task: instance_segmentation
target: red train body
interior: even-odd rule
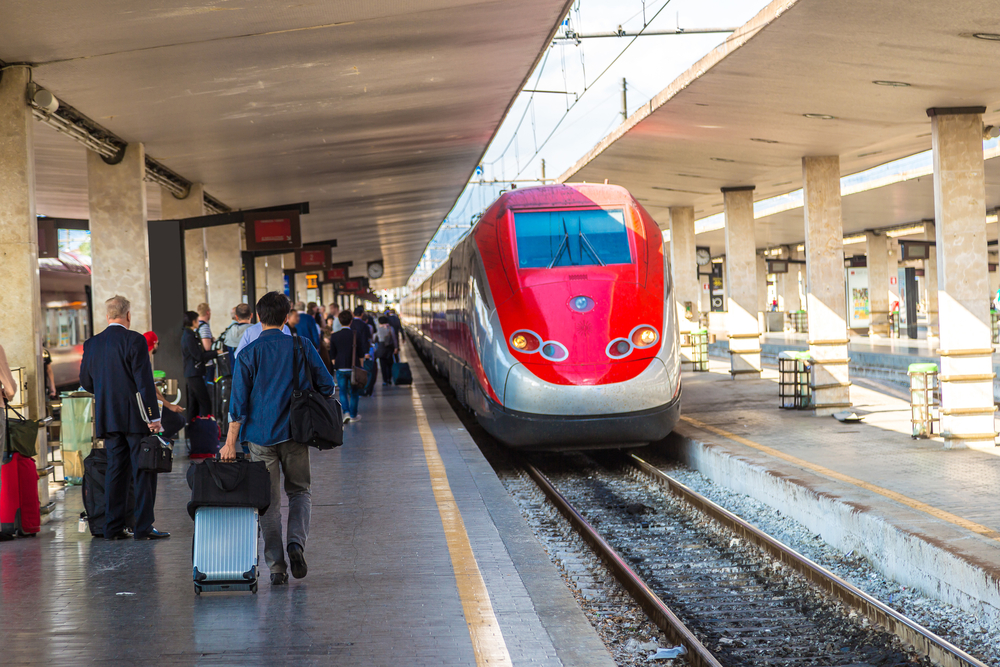
[[[489,432],[509,446],[532,448],[586,448],[636,445],[664,438],[679,417],[680,381],[677,332],[661,231],[643,207],[623,188],[607,185],[576,184],[534,187],[506,192],[487,211],[440,268],[403,302],[404,325]]]

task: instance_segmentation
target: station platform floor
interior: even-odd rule
[[[260,543],[262,574],[258,593],[193,593],[191,561],[193,523],[187,513],[186,459],[176,458],[172,474],[160,475],[155,526],[172,534],[168,540],[108,542],[77,530],[82,505],[80,487],[65,489],[50,520],[38,536],[0,544],[0,663],[8,665],[148,664],[525,665],[614,665],[609,654],[497,477],[421,364],[415,361],[413,387],[377,387],[374,397],[361,399],[361,420],[347,426],[345,446],[329,452],[312,452],[312,513],[310,538],[306,548],[309,576],[275,588],[270,585]]]
[[[877,568],[904,585],[912,585],[937,598],[1000,623],[1000,504],[996,503],[1000,480],[1000,449],[946,449],[941,438],[911,439],[908,393],[895,387],[855,377],[850,396],[856,411],[865,417],[858,423],[845,423],[831,417],[815,417],[811,412],[779,409],[777,371],[766,368],[760,380],[734,382],[730,379],[728,363],[712,359],[709,372],[684,372],[682,384],[682,417],[669,446],[674,455],[717,482],[762,501],[795,518],[845,553],[853,550],[868,557]]]

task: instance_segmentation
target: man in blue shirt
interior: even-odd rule
[[[270,473],[272,505],[260,520],[265,543],[265,559],[270,571],[272,585],[287,584],[289,563],[293,577],[306,577],[307,568],[304,556],[311,514],[309,446],[291,441],[290,406],[295,381],[294,364],[298,356],[298,387],[305,388],[309,386],[306,364],[311,368],[315,384],[314,390],[331,397],[335,389],[334,381],[313,345],[303,339],[304,360],[296,349],[295,338],[281,333],[291,305],[286,297],[276,292],[268,292],[257,302],[257,312],[262,328],[260,335],[238,352],[233,377],[227,440],[220,454],[223,460],[234,460],[237,442],[248,442],[251,460],[265,462]],[[285,477],[284,488],[288,498],[287,557],[283,541],[280,506],[281,472]]]
[[[306,306],[304,302],[299,302],[294,305],[299,314],[299,321],[296,327],[297,333],[306,340],[312,342],[314,347],[319,348],[321,332],[312,314],[306,310]]]

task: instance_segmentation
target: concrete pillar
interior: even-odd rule
[[[254,306],[257,300],[259,300],[263,295],[269,291],[267,282],[268,276],[267,261],[268,257],[256,257],[254,261],[255,281],[256,292],[254,296],[255,302],[250,305]]]
[[[984,164],[982,136],[982,108],[974,109],[930,109],[932,136],[939,301],[941,310],[940,331],[941,432],[948,447],[979,447],[993,449],[995,439],[991,326],[988,304],[989,281],[988,277]]]
[[[801,304],[799,292],[799,273],[801,265],[789,262],[788,273],[780,274],[776,277],[780,304],[779,302],[780,309],[787,313],[796,312],[801,308]],[[791,247],[787,253],[787,260],[796,259],[797,252]]]
[[[803,157],[804,209],[806,240],[807,306],[810,353],[814,361],[814,409],[816,415],[829,415],[850,406],[850,388],[848,362],[845,283],[839,157]]]
[[[46,410],[44,399],[45,384],[41,359],[41,342],[43,333],[40,300],[33,138],[34,119],[26,101],[26,87],[31,77],[28,68],[10,67],[0,75],[0,286],[0,311],[5,314],[0,320],[0,337],[10,368],[25,368],[27,391],[22,396],[29,418],[44,418]],[[40,467],[47,465],[48,450],[45,429],[41,429],[36,464]],[[42,507],[48,504],[48,477],[39,480],[39,497]]]
[[[283,280],[282,257],[275,255],[265,257],[266,261],[266,283],[268,292],[275,291],[283,294]]]
[[[94,319],[94,334],[106,328],[104,302],[118,293],[131,301],[131,329],[140,333],[151,330],[149,266],[145,177],[145,153],[143,144],[133,143],[128,146],[121,162],[115,165],[108,165],[100,155],[91,151],[87,153],[92,264],[92,283]]]
[[[728,296],[727,324],[731,361],[731,374],[734,379],[756,379],[760,377],[760,331],[758,321],[758,288],[756,246],[754,232],[753,201],[753,187],[723,188],[725,219],[726,262],[726,288]]]
[[[198,304],[207,301],[207,292],[205,262],[205,239],[204,228],[184,231],[187,306],[188,310],[194,310]],[[201,216],[205,215],[204,200],[204,189],[202,184],[192,184],[188,196],[180,200],[170,191],[161,187],[161,218],[165,220],[177,220]]]
[[[208,302],[212,311],[211,328],[214,336],[218,337],[231,322],[231,310],[243,301],[242,282],[242,231],[239,225],[231,224],[205,228],[205,246],[207,250]]]
[[[694,216],[694,207],[672,207],[668,210],[671,239],[669,246],[671,272],[674,302],[677,314],[676,320],[681,334],[682,344],[680,349],[682,368],[689,369],[692,361],[693,346],[684,344],[685,335],[698,328],[702,294],[701,285],[697,273]]]
[[[888,237],[880,233],[866,232],[866,247],[869,301],[870,305],[870,317],[869,336],[874,337],[887,337],[889,333],[889,324],[888,317],[890,308],[888,287],[889,283],[888,262]]]
[[[900,286],[898,276],[900,249],[898,242],[894,239],[887,240],[887,260],[888,290],[887,295],[888,299],[889,309],[892,310],[894,304],[899,304],[900,310],[904,306],[900,301]]]
[[[332,283],[322,283],[321,288],[321,300],[324,307],[328,306],[334,302],[334,287]]]
[[[929,250],[929,258],[923,261],[924,273],[923,286],[926,293],[925,304],[927,320],[927,339],[939,339],[939,273],[937,256],[938,252],[937,248],[932,246]],[[924,238],[929,241],[936,241],[936,231],[934,222],[925,222]],[[983,241],[985,245],[985,235]],[[985,225],[985,216],[983,224]]]

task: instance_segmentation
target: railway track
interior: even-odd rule
[[[634,455],[578,455],[539,457],[535,463],[521,462],[527,473],[588,543],[651,618],[673,642],[685,646],[687,663],[697,666],[764,665],[890,665],[937,664],[946,667],[982,667],[986,665],[695,492]]]

